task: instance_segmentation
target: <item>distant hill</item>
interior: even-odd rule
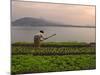
[[[79,25],[71,25],[59,24],[52,22],[42,19],[35,18],[27,17],[23,17],[25,18],[21,18],[16,20],[12,22],[12,26],[49,26],[62,27],[72,27],[85,28],[97,28],[95,26],[91,26],[83,25],[85,26]]]
[[[45,20],[41,19],[34,18],[28,17],[23,17],[25,18],[18,19],[12,22],[12,26],[42,26],[51,25],[55,25],[55,23],[49,22]]]

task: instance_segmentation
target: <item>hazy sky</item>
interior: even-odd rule
[[[81,25],[93,25],[91,26],[95,25],[95,6],[87,6],[75,5],[59,4],[42,3],[28,2],[24,2],[12,1],[12,21],[13,21],[20,18],[27,17],[40,18],[55,22],[60,23],[66,24]]]

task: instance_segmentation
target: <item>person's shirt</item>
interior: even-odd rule
[[[43,33],[38,33],[34,35],[37,36],[41,39],[39,40],[44,40],[45,38]]]

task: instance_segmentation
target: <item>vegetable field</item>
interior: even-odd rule
[[[12,54],[27,54],[40,55],[67,55],[74,54],[72,55],[77,54],[95,54],[95,48],[93,47],[87,47],[89,48],[85,47],[78,48],[76,47],[74,48],[70,47],[66,48],[68,47],[62,47],[58,48],[54,47],[48,47],[44,48],[46,47],[43,48],[35,49],[32,47],[23,47],[19,46],[21,47],[12,47]]]
[[[55,43],[46,43],[42,44],[42,47],[37,49],[34,48],[32,43],[18,43],[12,44],[12,63],[11,70],[12,74],[16,74],[31,73],[38,73],[49,72],[66,71],[80,70],[84,70],[95,69],[96,67],[96,55],[95,57],[96,51],[95,46],[90,46],[84,43],[75,43],[69,42],[57,43],[53,42]]]

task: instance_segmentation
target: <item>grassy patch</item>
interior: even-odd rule
[[[72,46],[70,47],[78,46],[79,47],[84,46],[88,46],[88,44],[83,42],[42,42],[41,46],[44,47],[67,47]],[[12,44],[14,46],[34,46],[34,43],[28,42],[17,42]]]

